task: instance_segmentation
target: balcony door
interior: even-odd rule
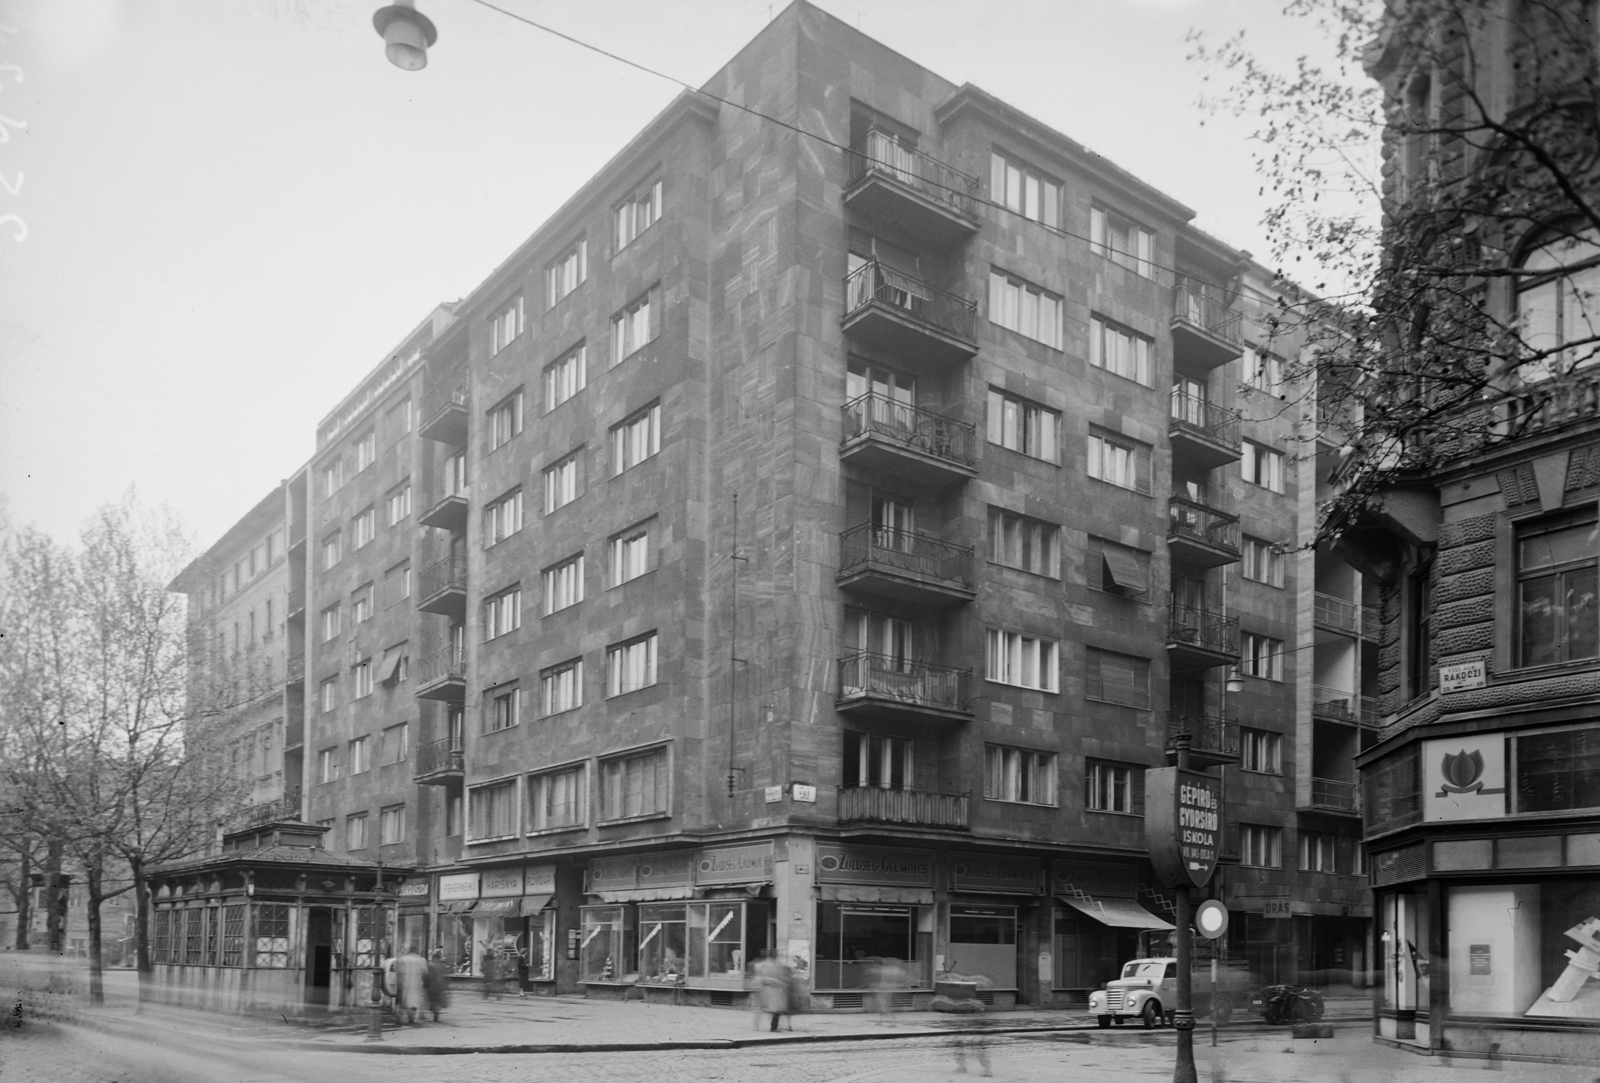
[[[873,544],[876,549],[910,554],[914,547],[915,510],[912,502],[902,497],[875,494],[872,499]]]
[[[913,744],[910,739],[847,731],[844,735],[844,751],[842,767],[842,782],[847,787],[866,787],[893,790],[903,790],[910,787],[913,776]]]
[[[914,655],[914,624],[908,619],[862,610],[850,610],[847,614],[846,642],[857,651],[873,655],[873,669],[891,672],[911,672]]]
[[[1172,417],[1182,422],[1197,428],[1204,428],[1204,416],[1207,403],[1207,385],[1203,382],[1187,378],[1181,378],[1174,382],[1172,391],[1171,410]]]

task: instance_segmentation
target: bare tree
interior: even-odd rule
[[[1582,0],[1524,0],[1510,5],[1477,0],[1290,0],[1284,11],[1319,26],[1329,44],[1326,64],[1301,58],[1286,70],[1250,49],[1244,34],[1218,44],[1192,34],[1193,54],[1219,89],[1204,104],[1255,118],[1268,231],[1282,272],[1316,291],[1315,300],[1285,291],[1276,329],[1305,335],[1313,347],[1290,375],[1307,391],[1301,407],[1342,440],[1341,495],[1329,506],[1322,533],[1336,533],[1393,482],[1449,458],[1595,408],[1597,386],[1582,373],[1600,348],[1600,97],[1590,6]]]

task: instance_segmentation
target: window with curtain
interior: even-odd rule
[[[549,308],[574,291],[587,278],[587,239],[580,239],[547,265],[545,271],[546,307]]]
[[[544,614],[548,615],[577,604],[584,599],[584,556],[580,553],[542,571],[544,603]]]
[[[574,452],[544,470],[544,510],[546,514],[551,513],[576,499],[578,491],[579,452]]]
[[[580,344],[546,367],[544,371],[544,409],[546,413],[573,397],[586,386],[586,346]]]
[[[1280,494],[1284,492],[1284,454],[1248,440],[1242,442],[1241,455],[1241,476],[1247,482]]]
[[[1059,226],[1061,191],[1061,185],[1035,168],[999,151],[992,151],[991,158],[990,199],[1019,215],[1051,227]]]
[[[1148,387],[1153,386],[1152,377],[1153,342],[1149,338],[1096,316],[1090,320],[1090,364]]]
[[[513,835],[517,832],[516,779],[512,779],[474,788],[469,791],[468,809],[470,838],[474,841]]]
[[[1091,208],[1091,248],[1093,252],[1146,278],[1154,278],[1153,248],[1155,236],[1150,230],[1117,213],[1100,206]]]
[[[868,787],[897,790],[909,789],[913,777],[913,741],[908,738],[847,731],[844,735],[844,748],[841,783],[849,787]]]
[[[1057,349],[1062,347],[1062,301],[1060,297],[1036,285],[998,270],[991,270],[989,283],[989,319],[994,324],[1012,330]]]
[[[661,424],[661,408],[658,402],[635,413],[611,429],[611,458],[612,476],[617,475],[660,452]]]
[[[1056,805],[1056,753],[991,744],[985,746],[985,780],[984,797],[989,800],[1048,805]]]
[[[581,826],[587,822],[586,769],[582,764],[557,770],[531,775],[528,780],[528,830],[536,831]]]
[[[665,747],[601,761],[601,769],[603,781],[602,818],[610,820],[663,813],[668,810],[668,774],[667,751]]]
[[[614,249],[619,251],[631,243],[660,219],[663,209],[663,185],[661,180],[656,180],[638,191],[613,210]]]
[[[1600,651],[1600,606],[1597,601],[1597,554],[1600,550],[1600,522],[1592,508],[1581,513],[1534,521],[1518,525],[1516,547],[1517,603],[1517,661],[1524,667],[1595,657]]]
[[[653,632],[607,648],[607,696],[614,696],[629,693],[655,684],[657,679],[657,634]]]
[[[1050,692],[1058,691],[1058,645],[1055,640],[1021,633],[991,628],[987,630],[987,661],[986,678],[991,681]]]
[[[542,670],[540,677],[540,716],[547,716],[574,709],[582,705],[583,664],[579,657]]]
[[[1060,578],[1058,543],[1060,528],[1056,525],[991,506],[988,511],[988,557],[995,563],[1040,575]]]
[[[1059,435],[1059,414],[1055,411],[990,387],[987,404],[987,429],[989,442],[1052,463],[1060,463]]]
[[[653,339],[651,319],[651,291],[647,291],[632,301],[612,319],[612,366],[621,363]]]
[[[1150,446],[1104,430],[1091,428],[1088,436],[1086,469],[1088,476],[1124,488],[1143,493],[1150,492],[1151,457]]]

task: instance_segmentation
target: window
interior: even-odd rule
[[[384,728],[381,735],[381,761],[384,765],[404,762],[409,757],[409,723],[402,723]]]
[[[1276,356],[1259,349],[1249,349],[1244,360],[1246,385],[1252,389],[1274,395],[1278,394],[1282,379],[1282,360]]]
[[[1405,592],[1404,658],[1405,693],[1410,699],[1427,693],[1434,670],[1431,664],[1433,651],[1432,622],[1432,591],[1434,560],[1431,552],[1424,551],[1418,563],[1405,578]],[[1521,624],[1519,620],[1519,645]]]
[[[518,488],[488,505],[484,512],[484,531],[486,547],[494,545],[522,529],[523,510],[522,491]]]
[[[607,648],[607,678],[606,693],[609,697],[624,694],[655,684],[657,677],[657,634],[652,633]]]
[[[467,496],[469,491],[466,453],[462,451],[452,455],[446,459],[443,469],[445,496]]]
[[[659,179],[643,189],[614,209],[613,216],[613,246],[615,251],[620,251],[661,218],[663,203],[663,186]]]
[[[407,481],[388,492],[386,503],[386,517],[387,525],[394,526],[410,516],[412,508],[411,484]]]
[[[1247,675],[1275,681],[1283,680],[1283,644],[1280,640],[1252,633],[1247,633],[1243,635],[1242,669]]]
[[[989,282],[989,319],[994,324],[1012,330],[1057,349],[1062,347],[1061,298],[1032,284],[997,270],[991,270]]]
[[[985,745],[985,798],[990,800],[1049,805],[1056,805],[1056,755],[1052,753],[997,745]]]
[[[518,726],[520,719],[520,689],[516,684],[512,684],[490,690],[486,695],[485,728],[486,732],[496,732]]]
[[[1248,771],[1274,775],[1281,774],[1281,736],[1276,733],[1255,729],[1241,728],[1241,768]]]
[[[986,678],[991,681],[1052,692],[1058,691],[1057,644],[1055,640],[989,628],[987,635],[988,648]]]
[[[476,841],[513,835],[517,832],[516,779],[510,779],[501,782],[474,788],[469,793],[470,838]]]
[[[612,366],[628,358],[653,338],[651,327],[651,295],[648,291],[631,302],[612,319]]]
[[[385,575],[386,604],[392,605],[409,598],[411,594],[411,569],[408,561],[388,569]]]
[[[1527,360],[1519,373],[1525,382],[1541,380],[1592,364],[1600,347],[1595,341],[1600,335],[1600,267],[1593,263],[1600,250],[1592,229],[1578,235],[1565,237],[1536,249],[1523,262],[1523,271],[1532,273],[1519,278],[1518,307],[1520,335]]]
[[[538,831],[581,826],[587,823],[586,768],[582,765],[529,776],[527,796],[528,804],[528,831]]]
[[[1516,812],[1549,812],[1600,807],[1600,727],[1592,726],[1562,731],[1516,736],[1514,747]]]
[[[341,618],[342,606],[338,602],[322,610],[321,619],[322,641],[327,642],[337,637],[341,630]]]
[[[1245,481],[1268,489],[1277,493],[1284,492],[1284,454],[1247,440],[1242,442],[1241,475]]]
[[[1087,472],[1089,476],[1117,486],[1144,493],[1150,492],[1150,449],[1148,445],[1102,430],[1091,428],[1088,438]]]
[[[1024,217],[1051,227],[1059,227],[1060,199],[1060,187],[1058,183],[1045,177],[1031,167],[1006,157],[996,151],[991,154],[990,200]]]
[[[1151,231],[1100,206],[1091,208],[1091,249],[1096,254],[1102,256],[1147,278],[1154,278],[1153,251],[1154,236]]]
[[[352,593],[352,615],[354,624],[358,624],[371,619],[373,612],[372,589],[371,584],[365,584]]]
[[[373,690],[373,669],[370,657],[357,662],[353,669],[355,690],[353,699],[363,698],[371,694]]]
[[[540,673],[540,697],[539,712],[541,716],[548,716],[574,709],[582,705],[583,679],[583,662],[579,657],[545,669]]]
[[[514,587],[497,593],[484,601],[484,627],[486,640],[491,640],[520,628],[520,587]]]
[[[355,467],[357,474],[372,465],[376,458],[376,435],[374,431],[370,430],[358,437],[354,443]]]
[[[335,781],[340,777],[336,746],[320,750],[318,754],[318,780],[322,783],[327,783]]]
[[[348,773],[352,775],[364,773],[370,769],[370,750],[369,739],[366,735],[348,741],[347,754]]]
[[[405,806],[401,804],[380,809],[380,845],[390,845],[402,843],[405,839],[406,830],[405,821]]]
[[[345,849],[350,850],[364,849],[368,845],[367,832],[367,814],[363,812],[346,816]]]
[[[614,476],[658,453],[660,449],[661,406],[657,403],[637,412],[611,429],[611,452],[612,474]]]
[[[847,731],[844,735],[844,750],[841,781],[844,786],[904,790],[913,785],[915,776],[913,770],[913,743],[911,739]]]
[[[245,919],[247,907],[242,903],[224,905],[223,910],[223,931],[221,965],[227,967],[242,967],[244,958],[244,937]]]
[[[1282,830],[1278,827],[1252,824],[1240,824],[1241,865],[1253,867],[1272,868],[1281,867],[1281,842]]]
[[[1299,834],[1299,870],[1304,871],[1331,873],[1338,873],[1336,854],[1336,836],[1331,834],[1301,830]]]
[[[322,547],[322,566],[324,570],[329,570],[336,566],[341,559],[342,554],[341,535],[340,531],[334,531],[323,540]]]
[[[413,421],[411,399],[408,397],[386,410],[384,425],[387,443],[392,444],[397,442],[412,431]]]
[[[1143,768],[1090,759],[1086,764],[1085,807],[1091,811],[1131,814],[1143,814],[1142,774]]]
[[[990,506],[988,515],[989,560],[1002,565],[1054,578],[1059,578],[1058,538],[1060,529],[1055,525]]]
[[[491,354],[497,353],[511,343],[523,330],[523,299],[519,296],[505,305],[490,319]]]
[[[1148,387],[1152,385],[1152,362],[1153,345],[1151,339],[1093,316],[1090,329],[1090,364]]]
[[[562,507],[576,499],[578,486],[578,453],[574,452],[565,458],[546,468],[543,473],[544,481],[544,511],[548,514]]]
[[[601,818],[608,820],[659,814],[668,812],[668,753],[664,746],[644,752],[605,760],[600,765],[603,782]]]
[[[648,531],[647,526],[637,526],[610,540],[610,585],[614,587],[645,574],[649,570]]]
[[[326,713],[334,710],[338,705],[337,691],[338,687],[338,677],[330,677],[320,682],[319,689],[319,703],[321,712]]]
[[[489,412],[489,422],[491,450],[499,448],[521,432],[523,423],[522,410],[522,393],[520,389],[510,395]]]
[[[1087,648],[1085,654],[1085,696],[1090,699],[1147,709],[1150,705],[1149,684],[1149,660],[1094,648]]]
[[[358,550],[372,541],[375,536],[375,511],[371,506],[358,512],[353,521],[353,536],[354,548]]]
[[[1085,580],[1090,589],[1131,597],[1148,594],[1150,581],[1150,553],[1091,535],[1086,539],[1085,556]]]
[[[1597,555],[1600,530],[1594,510],[1520,525],[1516,533],[1517,563],[1518,665],[1531,666],[1595,657],[1600,649],[1600,606],[1597,602]]]
[[[581,344],[544,369],[544,409],[546,414],[562,403],[570,399],[586,386],[586,347]]]
[[[339,491],[343,483],[343,459],[336,457],[325,465],[323,471],[323,489],[325,497],[330,497]]]
[[[1243,557],[1241,574],[1244,578],[1276,587],[1284,587],[1284,551],[1276,544],[1246,535],[1243,539]]]
[[[1053,463],[1059,463],[1059,413],[991,388],[988,393],[987,420],[989,442]]]
[[[256,968],[284,969],[288,967],[290,943],[290,921],[291,903],[265,903],[259,902],[254,905],[255,944],[254,959]]]
[[[546,569],[542,572],[544,604],[544,613],[548,615],[581,602],[584,597],[584,559],[581,553]]]
[[[581,239],[545,267],[546,307],[552,307],[586,280],[587,274],[587,239]]]
[[[446,822],[445,826],[446,836],[452,838],[462,836],[464,828],[464,798],[462,794],[447,794],[445,804]]]

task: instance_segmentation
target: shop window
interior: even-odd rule
[[[639,981],[673,983],[682,979],[686,972],[686,909],[683,903],[643,904],[639,906],[638,930],[639,942]]]
[[[547,909],[539,913],[526,917],[526,935],[528,978],[534,981],[554,981],[555,949],[555,930],[556,912],[552,909]]]
[[[291,905],[286,903],[257,903],[255,907],[255,966],[259,968],[286,969],[289,965],[290,925]]]
[[[863,990],[880,986],[890,988],[916,988],[927,981],[926,962],[931,950],[931,924],[923,930],[923,913],[918,907],[823,902],[818,905],[818,936],[814,979],[816,989]]]
[[[223,933],[221,966],[229,967],[239,967],[243,966],[245,917],[246,905],[242,904],[227,904],[223,909]]]
[[[1421,821],[1421,773],[1418,747],[1414,745],[1363,770],[1365,830],[1369,836]]]
[[[1517,533],[1518,664],[1530,666],[1596,657],[1600,647],[1600,607],[1597,603],[1597,518],[1593,509],[1583,514],[1542,521],[1520,527]]]
[[[742,984],[746,960],[749,954],[746,945],[747,932],[764,936],[765,929],[757,929],[758,923],[748,917],[746,904],[739,902],[706,902],[689,904],[687,910],[689,965],[688,974],[691,979],[721,979]]]
[[[638,975],[631,970],[634,957],[635,932],[633,908],[626,906],[587,906],[582,908],[582,933],[580,953],[580,981],[589,982],[634,981]]]
[[[1536,1019],[1600,1020],[1600,990],[1595,990],[1588,967],[1600,952],[1600,883],[1591,878],[1579,881],[1571,880],[1449,887],[1447,906],[1447,983],[1451,1011],[1465,1014]]]
[[[1521,736],[1515,738],[1516,787],[1516,812],[1543,812],[1600,807],[1600,726]]]
[[[949,921],[949,949],[944,968],[957,980],[977,978],[980,988],[999,989],[1017,989],[1017,913],[1015,907],[983,907],[951,905]]]
[[[471,914],[443,913],[439,915],[439,945],[446,964],[452,974],[465,976],[473,973],[474,923]]]

